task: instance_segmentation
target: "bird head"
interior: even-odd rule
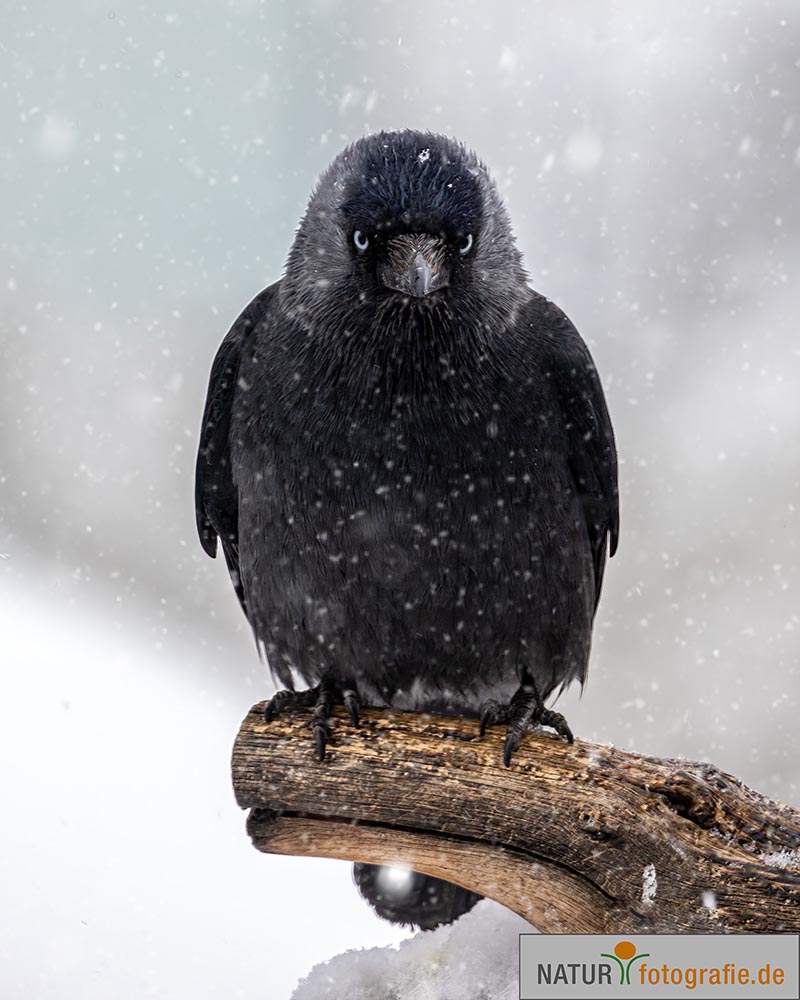
[[[287,303],[312,326],[335,312],[341,318],[346,307],[361,315],[372,313],[385,320],[390,314],[427,312],[462,321],[467,315],[481,316],[484,322],[501,320],[525,286],[525,276],[503,203],[483,163],[469,150],[451,138],[408,130],[380,133],[362,138],[339,154],[321,178],[300,225],[287,264],[284,286]]]

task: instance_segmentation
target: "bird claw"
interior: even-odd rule
[[[506,767],[510,766],[513,754],[519,749],[524,731],[516,728],[513,725],[508,728],[503,751],[503,762]]]
[[[510,702],[504,705],[492,700],[485,702],[480,711],[480,736],[483,737],[487,728],[492,725],[507,724],[507,732],[503,750],[503,761],[505,766],[509,768],[514,753],[520,748],[524,734],[538,725],[551,727],[570,744],[574,741],[573,735],[563,715],[545,708],[536,686],[530,678],[526,677]]]
[[[544,708],[539,721],[540,725],[547,726],[553,729],[571,745],[574,741],[574,737],[566,720],[562,714]]]
[[[311,724],[315,753],[319,761],[324,761],[326,754],[326,747],[334,742],[330,720],[332,710],[336,704],[343,704],[354,727],[358,728],[360,724],[359,718],[360,700],[357,690],[351,684],[344,688],[326,676],[316,687],[300,692],[284,690],[278,692],[265,704],[264,715],[265,720],[268,724],[282,711],[315,706]]]
[[[511,720],[511,709],[510,705],[503,705],[495,700],[488,700],[481,706],[480,713],[480,729],[479,731],[481,739],[485,734],[486,729],[490,726],[507,723]]]
[[[346,688],[343,692],[343,703],[350,717],[352,723],[355,728],[359,728],[360,724],[359,712],[361,703],[357,691],[352,688]]]
[[[316,756],[319,761],[324,761],[326,754],[325,752],[327,744],[331,741],[331,730],[327,720],[315,720],[313,727],[313,735],[314,739]]]
[[[315,702],[318,688],[298,692],[291,690],[280,690],[266,703],[264,711],[265,722],[269,723],[279,714],[287,710],[293,710],[299,708],[308,707]]]

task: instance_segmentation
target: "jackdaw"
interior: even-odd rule
[[[197,461],[196,512],[202,546],[214,557],[219,537],[236,592],[273,674],[285,688],[268,701],[266,718],[290,706],[313,706],[313,738],[320,759],[331,736],[331,709],[342,703],[356,726],[360,704],[477,716],[482,734],[487,724],[507,725],[504,760],[508,766],[526,731],[540,723],[573,740],[564,716],[544,706],[552,692],[586,676],[591,636],[607,554],[614,555],[618,533],[617,465],[614,438],[601,384],[587,347],[563,311],[529,287],[505,208],[483,162],[450,137],[403,130],[363,137],[339,154],[321,178],[295,236],[283,278],[258,294],[232,326],[213,363]],[[296,692],[296,677],[309,687]]]

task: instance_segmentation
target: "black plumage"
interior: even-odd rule
[[[471,151],[445,137],[403,130],[361,138],[338,156],[319,182],[296,234],[283,278],[254,298],[224,340],[212,369],[197,465],[197,520],[203,547],[213,556],[219,536],[238,596],[273,673],[291,693],[298,677],[314,691],[276,695],[267,716],[294,701],[314,705],[317,749],[324,755],[332,703],[343,700],[355,722],[360,702],[483,716],[482,725],[507,722],[506,764],[530,724],[545,723],[572,739],[563,717],[543,707],[553,690],[586,677],[592,627],[608,551],[614,552],[619,532],[615,441],[598,375],[586,346],[561,309],[528,287],[505,208],[484,166]]]

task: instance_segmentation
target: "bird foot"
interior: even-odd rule
[[[510,766],[513,754],[519,749],[523,736],[537,725],[551,727],[569,743],[573,743],[573,735],[563,715],[546,708],[533,680],[524,680],[509,704],[502,704],[493,700],[486,701],[480,710],[480,736],[483,737],[488,726],[502,724],[508,725],[503,754],[503,760],[506,767]]]
[[[333,708],[338,704],[344,705],[354,726],[359,728],[359,719],[360,699],[354,685],[343,686],[329,678],[323,678],[319,685],[313,688],[299,692],[284,690],[278,692],[267,702],[264,712],[265,720],[268,724],[278,714],[284,711],[313,706],[312,728],[316,754],[320,761],[325,760],[325,748],[332,739],[330,719]]]

